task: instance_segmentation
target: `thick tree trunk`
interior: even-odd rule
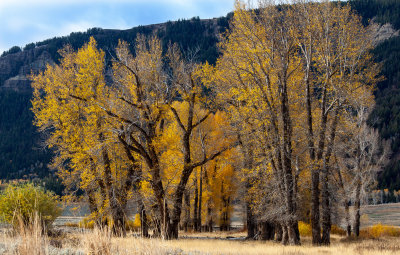
[[[184,198],[185,202],[185,217],[183,227],[185,232],[187,232],[189,228],[190,220],[190,192],[187,190],[186,189]]]
[[[322,241],[321,239],[322,244],[326,245],[330,245],[331,220],[330,199],[328,183],[328,179],[327,176],[324,176],[323,188],[322,197]]]
[[[110,208],[111,213],[111,217],[113,221],[112,230],[113,234],[119,236],[126,236],[125,214],[124,209],[126,208],[122,208],[121,205],[117,199],[117,196],[112,182],[111,161],[109,157],[108,152],[106,148],[102,148],[102,157],[104,169],[104,176]],[[100,132],[99,137],[100,142],[104,142],[104,135]]]
[[[311,204],[312,202],[311,211],[312,238],[313,245],[321,245],[322,241],[321,237],[320,214],[319,210],[320,202],[319,197],[320,193],[319,188],[320,179],[319,172],[321,167],[321,163],[317,163],[318,167],[312,170],[312,193]],[[325,140],[326,136],[327,124],[328,115],[326,111],[326,102],[327,98],[326,91],[326,84],[323,89],[322,95],[321,114],[321,120],[319,134],[319,139],[316,158],[319,162],[323,158],[323,154],[325,146]]]
[[[307,122],[309,156],[312,163],[311,178],[311,216],[312,238],[312,243],[315,245],[320,244],[321,240],[320,232],[319,198],[320,194],[319,189],[319,170],[315,168],[315,156],[313,124],[312,107],[311,103],[312,99],[309,76],[309,71],[310,63],[308,63],[305,77],[306,93]],[[312,61],[309,58],[308,61]]]
[[[274,239],[275,231],[274,224],[271,223],[267,221],[264,221],[259,223],[259,232],[258,239],[261,240],[272,240]]]
[[[256,221],[251,208],[250,202],[246,202],[246,219],[247,235],[246,239],[253,239],[256,233],[255,234],[256,228]]]
[[[292,221],[288,223],[286,229],[287,229],[288,237],[288,244],[291,245],[300,245],[300,239],[298,233],[298,228],[297,221]]]
[[[321,242],[325,245],[330,245],[331,218],[330,198],[329,185],[329,177],[330,159],[333,149],[336,134],[336,130],[338,122],[339,106],[335,107],[334,118],[332,125],[331,132],[329,138],[329,142],[326,153],[324,158],[322,180],[323,180],[322,187],[322,238]]]
[[[86,193],[88,197],[89,210],[91,214],[99,212],[98,211],[95,195],[95,192],[91,189],[87,189]]]
[[[289,243],[289,239],[287,226],[283,224],[281,225],[282,227],[282,238],[281,243],[284,245],[288,245]]]
[[[283,91],[281,95],[281,105],[283,128],[283,140],[282,161],[282,165],[284,176],[285,198],[286,208],[287,212],[286,212],[288,219],[284,227],[284,233],[282,243],[285,244],[296,245],[300,243],[295,228],[296,206],[294,190],[295,181],[293,176],[292,161],[292,126],[289,108],[289,104],[288,97],[286,79],[283,83]]]

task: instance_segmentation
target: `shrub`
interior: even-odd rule
[[[16,230],[21,225],[28,226],[34,223],[35,217],[39,217],[40,225],[46,228],[50,226],[56,218],[60,215],[62,210],[59,206],[59,201],[58,196],[51,192],[45,190],[32,184],[18,185],[20,186],[10,185],[0,195],[0,216],[2,220],[13,225]]]
[[[301,236],[312,236],[312,230],[311,225],[302,221],[299,221],[298,223],[299,231]],[[331,234],[342,235],[346,235],[346,231],[343,229],[336,225],[332,225],[331,230]]]
[[[346,232],[347,231],[342,228],[336,225],[332,225],[331,228],[331,234],[335,234],[338,235],[343,236],[347,234]]]
[[[370,227],[361,230],[359,235],[365,238],[371,238],[390,237],[399,237],[400,235],[400,228],[397,228],[393,226],[385,225],[379,223]]]
[[[306,223],[302,221],[299,221],[298,224],[299,232],[301,236],[311,236],[312,234],[312,232],[311,225]]]

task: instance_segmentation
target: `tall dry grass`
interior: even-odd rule
[[[48,255],[48,239],[45,233],[45,230],[40,221],[40,217],[36,214],[32,219],[29,224],[25,224],[21,218],[18,218],[18,226],[19,242],[17,246],[17,251],[15,252],[19,255],[33,255],[31,254],[40,255]]]
[[[63,237],[61,247],[57,248],[52,246],[52,237],[44,236],[41,226],[37,222],[30,227],[26,227],[14,235],[0,234],[0,254],[25,255],[56,255],[60,254],[77,255],[89,254],[94,255],[196,255],[260,255],[264,254],[279,255],[310,255],[325,254],[371,255],[380,254],[387,255],[400,254],[400,239],[396,237],[382,237],[378,239],[349,239],[335,234],[332,238],[332,245],[328,247],[313,247],[311,243],[311,237],[302,237],[302,246],[286,246],[270,241],[262,242],[258,241],[228,240],[225,236],[239,236],[245,233],[213,233],[212,237],[207,237],[207,233],[185,235],[187,237],[177,240],[166,241],[159,239],[148,239],[140,238],[129,235],[125,238],[119,237],[113,237],[110,230],[106,228],[102,229],[84,230],[67,234]],[[4,248],[6,243],[8,247]]]

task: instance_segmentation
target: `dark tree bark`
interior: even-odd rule
[[[259,233],[258,238],[259,236],[259,240],[273,240],[275,235],[275,229],[274,224],[271,223],[267,221],[263,221],[259,223]]]
[[[282,238],[281,242],[283,245],[287,245],[289,242],[288,230],[286,225],[282,225]]]
[[[360,177],[356,177],[358,178],[357,183],[356,191],[355,204],[355,220],[353,230],[356,236],[358,237],[360,232],[360,218],[361,214],[360,214],[361,196],[361,182]]]
[[[185,232],[187,232],[189,228],[190,222],[190,193],[187,189],[187,191],[185,191],[185,198],[184,196],[185,204],[185,217],[183,227]]]
[[[275,241],[280,242],[282,242],[283,236],[283,229],[281,225],[282,224],[276,223],[275,228]]]
[[[253,214],[251,206],[249,201],[247,201],[246,204],[246,219],[247,235],[246,239],[252,239],[255,237],[256,227],[256,220],[254,215]]]
[[[200,173],[199,193],[199,197],[198,214],[198,218],[197,223],[198,221],[198,227],[197,231],[201,231],[202,223],[202,202],[203,184],[203,166],[201,166]]]
[[[193,229],[196,231],[198,231],[199,226],[198,219],[198,213],[199,195],[199,191],[197,181],[198,183],[197,176],[196,174],[194,179],[195,185],[195,196],[193,212],[194,212],[193,221]]]
[[[149,237],[148,228],[148,224],[146,210],[142,199],[141,196],[138,200],[138,206],[140,215],[141,225],[141,236],[144,237]]]
[[[327,146],[327,150],[325,154],[323,165],[322,180],[322,236],[321,243],[325,245],[330,245],[331,218],[330,196],[329,187],[329,178],[330,160],[334,145],[336,134],[336,130],[338,122],[339,106],[336,106],[334,114],[334,119],[332,124],[329,138],[329,142]]]

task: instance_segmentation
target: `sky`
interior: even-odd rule
[[[201,19],[225,16],[228,12],[233,10],[234,0],[0,0],[0,54],[13,46],[18,46],[23,47],[27,44],[33,42],[37,42],[57,36],[65,36],[72,32],[85,31],[89,28],[97,27],[115,29],[126,29],[141,25],[146,25],[166,22],[184,18],[188,19],[199,15]]]

